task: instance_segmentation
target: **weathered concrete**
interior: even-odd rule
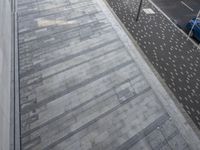
[[[43,0],[39,1],[33,0],[18,0],[19,22],[19,42],[20,64],[20,85],[21,117],[22,149],[26,150],[30,149],[35,150],[103,150],[129,149],[136,150],[147,149],[154,150],[161,149],[186,150],[197,149],[200,147],[193,148],[194,144],[185,137],[179,127],[179,123],[171,115],[170,111],[174,111],[174,109],[169,110],[162,106],[162,98],[166,98],[165,95],[158,96],[157,92],[147,80],[143,72],[145,63],[138,64],[136,61],[138,57],[135,52],[137,48],[127,46],[128,40],[124,40],[125,34],[123,30],[118,30],[115,26],[120,26],[107,15],[109,12],[104,11],[105,6],[100,5],[104,2],[100,0]],[[150,77],[158,82],[150,70],[151,74]],[[189,131],[182,128],[186,133]],[[161,88],[160,84],[157,88]]]
[[[9,148],[9,144],[10,138],[9,140],[10,128],[10,104],[11,96],[10,98],[11,84],[11,15],[10,2],[7,0],[0,0],[0,149],[3,150],[8,150]]]

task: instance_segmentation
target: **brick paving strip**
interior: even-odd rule
[[[198,139],[191,128],[185,121],[183,117],[173,103],[169,104],[170,100],[163,91],[161,94],[162,87],[151,70],[146,77],[144,65],[146,66],[145,62],[137,63],[144,60],[140,56],[136,54],[138,50],[134,47],[127,46],[126,33],[122,30],[117,30],[118,24],[115,19],[112,21],[113,16],[109,17],[110,11],[107,11],[103,1],[95,0],[18,0],[18,23],[20,66],[20,99],[21,109],[21,136],[22,150],[48,150],[52,149],[59,150],[103,150],[129,149],[136,150],[146,149],[154,150],[158,149],[189,150],[195,150],[200,148]],[[160,89],[155,91],[155,86],[152,86],[151,81]],[[168,100],[163,104],[164,98]]]

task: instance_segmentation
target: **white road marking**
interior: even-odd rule
[[[194,10],[192,8],[182,1],[181,0],[181,4],[182,4],[186,7],[191,11],[193,12]]]
[[[142,10],[147,14],[155,14],[155,12],[150,8],[146,8]]]
[[[177,30],[178,29],[181,33],[187,37],[189,36],[182,30],[178,27],[177,26],[163,11],[151,0],[148,1],[160,12],[174,25],[174,28],[175,26]],[[198,44],[191,38],[188,39],[196,46],[199,51],[200,49],[200,44]]]

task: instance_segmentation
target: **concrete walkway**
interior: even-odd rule
[[[120,149],[123,150],[155,150],[159,149],[166,150],[195,150],[200,149],[199,144],[200,143],[195,134],[166,93],[135,48],[103,2],[104,1],[98,0],[18,0],[18,21],[20,68],[20,91],[21,113],[21,138],[23,150],[112,150]]]

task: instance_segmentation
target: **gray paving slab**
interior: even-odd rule
[[[191,142],[187,141],[179,129],[175,120],[170,117],[170,113],[165,109],[156,93],[148,81],[128,49],[125,42],[123,41],[98,1],[94,0],[45,0],[39,1],[31,0],[27,1],[23,0],[18,0],[19,18],[18,22],[19,26],[20,82],[21,136],[22,150],[48,150],[52,149],[59,150],[88,150],[143,149],[166,149],[169,147],[172,149],[192,149]],[[40,23],[34,20],[51,19],[43,23],[41,28]],[[69,9],[76,14],[67,16],[66,14]],[[75,26],[71,25],[75,22]]]

